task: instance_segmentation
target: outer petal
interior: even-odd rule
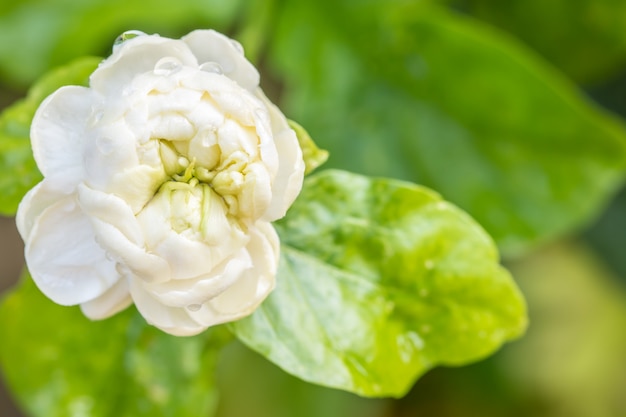
[[[255,267],[243,273],[237,281],[221,294],[203,305],[197,312],[188,312],[194,319],[208,327],[214,325],[242,318],[252,313],[274,288],[279,254],[279,240],[274,228],[268,223],[258,221],[255,228],[251,228],[251,240],[247,248]]]
[[[196,56],[199,63],[214,62],[218,63],[221,67],[225,75],[232,79],[248,91],[253,92],[259,84],[260,78],[259,74],[255,67],[244,57],[242,52],[234,41],[223,35],[212,30],[196,30],[182,38]]]
[[[188,336],[197,334],[209,327],[200,324],[190,317],[186,309],[182,308],[165,306],[157,300],[145,289],[144,284],[140,279],[131,278],[130,283],[130,289],[133,300],[137,308],[144,318],[151,324],[170,334],[178,336]]]
[[[47,208],[56,202],[67,197],[71,192],[61,184],[48,179],[44,179],[26,194],[20,203],[18,207],[16,218],[16,224],[19,232],[22,238],[26,243],[29,240],[32,228],[40,214]]]
[[[269,207],[263,216],[263,220],[270,221],[274,221],[281,218],[285,215],[287,210],[301,191],[304,175],[305,165],[303,159],[302,152],[295,133],[289,126],[284,116],[276,106],[268,100],[262,91],[259,88],[256,95],[264,101],[269,111],[272,128],[274,135],[274,142],[280,158],[278,172],[272,187],[272,201]]]
[[[108,290],[100,296],[92,300],[81,304],[81,309],[85,316],[93,320],[98,320],[107,318],[126,308],[133,302],[129,292],[127,279],[122,278]]]
[[[66,86],[59,89],[45,99],[36,112],[31,127],[31,139],[34,157],[40,170],[45,177],[52,177],[63,178],[67,187],[73,187],[83,176],[83,165],[82,152],[86,126],[91,114],[94,97],[93,91],[85,87],[73,86]]]
[[[136,75],[153,70],[158,61],[165,57],[170,57],[178,59],[182,65],[197,66],[197,60],[191,51],[183,41],[164,38],[157,35],[143,35],[126,41],[115,49],[111,57],[105,60],[92,75],[90,79],[90,84],[93,89],[105,95],[116,95],[124,93],[120,87],[130,85],[132,80]]]
[[[45,209],[35,222],[25,249],[25,257],[33,279],[43,293],[58,304],[73,305],[86,302],[100,296],[115,284],[120,277],[115,268],[115,263],[105,257],[105,252],[96,242],[93,229],[87,216],[82,213],[73,196],[69,196]]]
[[[231,258],[212,270],[207,274],[194,279],[180,280],[173,280],[168,282],[151,284],[143,286],[158,300],[165,305],[175,307],[187,307],[202,304],[215,297],[232,285],[244,272],[253,268],[252,261],[248,252],[247,248],[242,248],[239,254]]]

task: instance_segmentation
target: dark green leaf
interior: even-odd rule
[[[417,377],[436,365],[461,365],[480,359],[496,350],[503,343],[522,334],[526,323],[524,302],[509,274],[498,263],[497,249],[483,230],[466,215],[431,191],[405,182],[368,178],[339,171],[325,171],[308,179],[301,195],[278,228],[283,246],[276,289],[250,318],[234,323],[233,328],[240,339],[287,371],[305,380],[370,396],[401,396],[409,389]]]
[[[223,329],[219,328],[195,337],[179,338],[168,335],[146,324],[144,319],[132,308],[104,321],[92,322],[85,318],[78,308],[58,306],[43,296],[28,276],[24,276],[21,285],[4,299],[0,307],[0,361],[6,380],[23,407],[34,417],[57,417],[78,416],[101,417],[134,417],[147,416],[188,417],[208,416],[216,404],[213,374],[218,348],[222,346]]]
[[[508,37],[481,24],[433,7],[423,7],[420,2],[359,3],[342,0],[332,3],[332,13],[318,2],[283,8],[273,57],[287,84],[284,107],[331,153],[329,165],[372,175],[397,177],[418,182],[438,191],[472,215],[492,235],[506,254],[515,254],[580,227],[594,217],[623,180],[626,163],[626,133],[621,122],[590,105],[559,73]]]
[[[30,125],[36,110],[42,101],[50,94],[63,85],[87,85],[89,76],[100,62],[100,58],[86,57],[74,61],[67,65],[54,70],[39,80],[30,90],[27,97],[15,103],[0,114],[0,193],[3,197],[0,204],[0,214],[7,215],[15,214],[19,202],[27,191],[42,179],[33,158],[29,137]]]
[[[626,3],[621,0],[549,0],[512,0],[504,2],[500,0],[457,0],[452,2],[462,6],[463,10],[477,17],[508,31],[517,36],[574,79],[585,84],[593,83],[603,78],[613,76],[622,71],[626,56]]]

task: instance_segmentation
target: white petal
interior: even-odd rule
[[[241,276],[243,272],[253,267],[251,258],[246,248],[242,248],[239,254],[227,260],[212,270],[207,274],[195,279],[177,280],[173,280],[168,282],[152,284],[143,286],[158,300],[165,305],[175,307],[184,307],[202,304],[215,297],[225,290],[235,282]]]
[[[32,228],[39,215],[47,208],[51,205],[60,200],[67,197],[72,192],[65,187],[63,183],[58,183],[53,180],[45,179],[27,193],[21,201],[18,207],[16,218],[16,224],[19,232],[22,238],[25,242],[29,240]]]
[[[125,309],[133,302],[129,291],[127,279],[122,278],[107,291],[100,296],[94,299],[81,304],[80,306],[84,315],[93,320],[99,320],[107,318]]]
[[[161,37],[157,35],[144,35],[125,41],[109,58],[102,62],[96,71],[91,75],[90,82],[91,87],[105,95],[114,95],[123,93],[119,86],[128,86],[137,75],[154,70],[158,61],[165,57],[170,57],[178,59],[182,65],[197,66],[197,61],[193,54],[184,42]]]
[[[219,33],[212,30],[196,30],[182,38],[196,56],[199,63],[214,62],[218,63],[221,67],[225,75],[232,79],[252,93],[258,85],[260,77],[258,72],[254,66],[243,56],[231,39]]]
[[[268,209],[262,219],[270,222],[281,218],[285,215],[287,210],[301,191],[305,167],[303,159],[302,152],[295,133],[289,126],[284,116],[276,106],[268,100],[260,89],[257,92],[257,96],[265,102],[269,111],[272,127],[274,134],[274,141],[279,157],[279,163],[278,172],[272,186],[272,201]]]
[[[168,263],[160,257],[145,250],[143,233],[130,207],[119,197],[91,189],[81,184],[79,188],[79,201],[85,213],[89,215],[92,226],[101,246],[118,262],[146,281],[167,281],[172,277]]]
[[[208,327],[198,323],[190,317],[186,309],[182,308],[166,306],[158,301],[145,289],[142,281],[137,279],[131,279],[130,284],[130,289],[133,300],[136,306],[139,311],[149,324],[153,325],[170,334],[178,336],[188,336],[198,334]]]
[[[34,157],[40,170],[45,177],[56,176],[63,177],[67,182],[68,186],[73,186],[83,175],[83,161],[82,156],[83,144],[86,133],[86,125],[92,112],[93,92],[88,88],[76,86],[65,86],[57,90],[43,101],[35,114],[31,127],[31,138]]]
[[[247,243],[248,238],[239,225],[233,218],[227,215],[227,209],[222,199],[206,184],[193,187],[180,183],[172,183],[161,188],[159,192],[137,216],[146,242],[146,248],[152,253],[166,260],[170,267],[173,279],[189,279],[205,275],[226,259],[235,254]]]
[[[256,227],[251,229],[251,240],[247,247],[249,253],[253,260],[254,268],[244,272],[237,281],[221,294],[203,305],[198,311],[188,313],[200,323],[209,326],[239,319],[251,314],[269,294],[274,289],[279,253],[279,241],[275,231],[271,224],[263,222],[257,222]]]
[[[105,258],[105,252],[96,242],[94,232],[87,216],[84,215],[76,203],[74,197],[70,196],[52,205],[42,212],[35,222],[25,249],[25,256],[28,267],[35,282],[43,293],[58,304],[73,305],[91,300],[101,295],[117,282],[119,275],[115,268],[115,263]]]

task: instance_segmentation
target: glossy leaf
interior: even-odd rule
[[[328,152],[317,147],[317,146],[308,133],[304,128],[294,121],[289,120],[289,125],[296,133],[298,141],[303,153],[303,157],[305,164],[305,174],[308,174],[326,162],[328,158]]]
[[[435,365],[461,365],[477,360],[493,352],[504,342],[521,335],[526,323],[524,302],[509,274],[498,263],[497,250],[483,230],[466,215],[431,191],[405,182],[368,178],[339,171],[325,171],[308,179],[300,196],[278,228],[283,245],[276,289],[250,318],[234,323],[233,328],[240,339],[287,371],[305,380],[370,396],[402,396],[419,376]]]
[[[221,328],[195,337],[179,338],[168,335],[146,324],[144,319],[133,308],[104,321],[92,322],[85,318],[77,307],[63,307],[55,304],[43,296],[29,277],[25,275],[20,286],[7,296],[0,306],[0,360],[5,379],[26,411],[33,417],[59,417],[74,416],[107,417],[120,416],[129,417],[152,416],[185,417],[207,416],[216,406],[216,395],[213,382],[214,365],[218,349],[222,344]]]
[[[86,57],[54,70],[39,80],[30,90],[27,97],[15,103],[0,114],[0,194],[4,197],[0,201],[0,214],[7,215],[12,215],[16,212],[18,204],[26,192],[42,179],[32,155],[29,136],[31,121],[40,103],[50,94],[60,87],[66,85],[87,85],[89,76],[100,62],[100,58]]]
[[[621,122],[588,103],[565,78],[511,38],[476,21],[418,2],[358,3],[342,0],[332,3],[333,14],[316,5],[283,8],[274,56],[282,77],[288,80],[284,107],[333,155],[328,165],[371,175],[408,179],[430,187],[470,213],[492,235],[506,255],[515,255],[584,225],[598,213],[623,180],[626,163],[626,132]]]

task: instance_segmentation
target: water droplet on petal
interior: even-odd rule
[[[163,76],[167,76],[177,72],[181,70],[183,65],[182,65],[181,61],[176,58],[172,57],[166,57],[159,60],[156,64],[154,68],[154,74]]]
[[[200,304],[190,304],[192,305],[188,305],[187,308],[190,311],[195,312],[199,310],[200,310],[201,306]]]
[[[205,62],[199,66],[199,69],[206,72],[218,74],[223,74],[223,70],[221,66],[218,63],[214,62]]]
[[[237,51],[238,52],[242,55],[244,54],[244,49],[240,42],[231,39],[231,41],[233,45]]]
[[[101,111],[96,111],[92,113],[90,125],[93,126],[94,126],[99,123],[102,118],[104,114],[104,112],[100,110]]]
[[[113,46],[113,50],[115,51],[117,47],[118,47],[126,41],[133,38],[140,36],[146,35],[145,33],[137,30],[129,30],[131,31],[126,31],[117,37],[114,42]]]
[[[105,155],[109,155],[113,152],[115,148],[115,144],[113,140],[111,138],[105,137],[98,137],[95,142],[96,142],[96,146],[101,153]]]

